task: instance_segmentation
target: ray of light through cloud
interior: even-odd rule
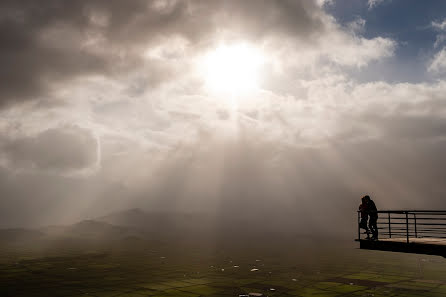
[[[445,92],[446,51],[444,47],[445,15],[430,19],[427,12],[414,21],[418,27],[411,27],[417,38],[408,39],[396,19],[377,25],[373,17],[405,8],[404,1],[363,0],[351,6],[351,18],[341,14],[349,1],[257,1],[186,1],[47,1],[39,4],[20,0],[5,0],[0,5],[1,76],[0,94],[0,226],[50,224],[54,221],[68,222],[125,208],[138,207],[170,211],[203,212],[232,216],[248,213],[255,217],[268,213],[280,220],[287,218],[315,220],[314,226],[323,225],[309,214],[334,207],[348,211],[364,191],[374,194],[379,202],[387,206],[423,207],[445,205],[441,197],[446,193],[441,176],[445,174],[446,109]],[[18,209],[30,209],[40,205],[43,210],[23,217]],[[432,8],[436,1],[427,1]]]

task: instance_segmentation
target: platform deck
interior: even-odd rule
[[[410,253],[424,254],[437,255],[441,256],[446,257],[446,238],[410,238],[409,243],[407,243],[407,238],[387,238],[376,241],[374,241],[363,239],[359,240],[361,249],[375,250],[388,251]]]
[[[423,244],[432,245],[441,245],[446,246],[446,238],[410,238],[409,241],[409,243]],[[381,239],[381,241],[394,242],[401,242],[406,243],[408,239],[404,238],[387,238],[385,239]]]

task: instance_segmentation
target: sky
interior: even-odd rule
[[[243,0],[157,0],[105,1],[95,0],[61,1],[2,0],[0,4],[0,194],[0,227],[32,227],[73,222],[102,215],[122,209],[138,207],[151,211],[170,212],[208,213],[221,217],[259,217],[279,221],[292,218],[302,225],[343,226],[353,223],[361,196],[369,194],[380,209],[445,209],[446,140],[446,2],[439,0]]]

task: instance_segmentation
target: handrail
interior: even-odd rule
[[[377,213],[403,213],[407,212],[412,213],[441,213],[446,214],[446,210],[378,210]]]
[[[378,210],[377,212],[368,212],[378,214],[378,218],[377,225],[380,232],[380,238],[405,238],[407,243],[409,243],[411,238],[419,238],[423,237],[428,238],[442,238],[446,237],[446,210]],[[361,212],[358,210],[358,240],[362,240],[361,235],[361,228],[360,224],[361,216]],[[386,214],[380,216],[379,214]]]

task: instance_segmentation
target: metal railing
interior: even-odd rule
[[[426,210],[382,210],[377,211],[378,217],[377,225],[380,239],[387,238],[405,238],[407,243],[409,243],[411,238],[446,238],[446,211]],[[366,234],[365,229],[361,229],[360,222],[360,211],[358,211],[358,240],[365,239],[360,236]]]

